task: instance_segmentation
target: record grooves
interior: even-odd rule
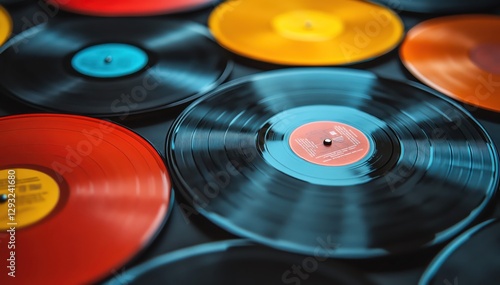
[[[273,247],[313,255],[318,237],[329,238],[342,245],[332,253],[333,257],[363,258],[416,251],[448,240],[474,221],[489,203],[498,185],[498,156],[492,141],[482,127],[461,107],[418,84],[404,83],[376,77],[373,73],[343,69],[292,69],[265,73],[241,79],[215,91],[192,105],[176,120],[168,135],[167,150],[170,168],[179,191],[190,200],[196,209],[208,219],[232,233],[252,239]],[[306,136],[294,137],[301,128],[309,128]],[[301,150],[297,152],[291,147],[295,142]],[[310,155],[310,160],[302,157],[304,153]]]
[[[202,95],[222,83],[228,76],[232,68],[232,63],[227,60],[222,49],[211,39],[207,29],[195,23],[151,19],[121,18],[117,19],[99,18],[95,19],[75,18],[42,25],[18,35],[9,45],[0,50],[0,65],[4,67],[0,71],[0,86],[10,95],[16,99],[44,110],[93,116],[122,117],[181,105]]]
[[[2,231],[8,222],[15,222],[16,240],[15,261],[17,270],[16,281],[20,284],[84,284],[96,282],[104,278],[133,258],[151,242],[166,221],[172,202],[170,177],[160,155],[149,143],[132,131],[106,121],[79,116],[48,114],[32,114],[0,117],[0,133],[5,139],[0,142],[0,176],[0,194],[7,194],[9,199],[15,199],[16,218],[1,215]],[[0,210],[6,213],[11,204],[0,202]],[[8,260],[8,251],[1,251],[2,260]],[[9,187],[8,176],[15,182],[15,187]],[[9,276],[2,274],[0,280],[3,284]],[[53,273],[56,266],[57,274]]]
[[[400,52],[401,59],[406,68],[416,77],[427,85],[455,99],[470,105],[495,112],[500,112],[500,89],[498,88],[500,80],[500,36],[497,32],[500,28],[500,15],[455,15],[436,18],[422,22],[411,29],[401,47]]]
[[[227,49],[241,56],[267,63],[292,66],[317,66],[348,65],[368,61],[385,54],[395,48],[402,39],[404,34],[404,26],[398,15],[391,10],[379,5],[365,1],[335,0],[326,1],[320,0],[306,0],[286,1],[239,0],[224,2],[213,10],[208,21],[209,27],[217,41]]]
[[[105,283],[107,285],[123,285],[125,279],[129,285],[142,284],[165,284],[202,285],[206,284],[229,285],[237,284],[242,285],[298,284],[311,285],[338,284],[347,284],[368,285],[373,284],[363,274],[337,262],[329,261],[319,254],[314,262],[312,257],[307,257],[270,249],[262,246],[257,245],[245,240],[227,240],[199,245],[179,250],[165,254],[129,270]],[[297,266],[301,268],[301,272],[296,270]],[[323,247],[320,252],[327,251]]]
[[[498,256],[498,251],[500,248],[500,223],[498,219],[490,219],[470,229],[455,239],[440,252],[430,264],[420,280],[419,285],[434,285],[443,284],[443,280],[447,280],[452,284],[459,282],[462,284],[496,284],[500,277],[498,270],[500,263]]]

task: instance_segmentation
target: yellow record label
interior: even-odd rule
[[[12,227],[19,228],[27,226],[37,222],[44,218],[52,212],[58,203],[60,196],[60,188],[56,181],[50,176],[40,171],[36,170],[21,168],[15,168],[13,169],[6,169],[0,170],[0,230],[8,229]]]
[[[294,11],[283,13],[274,18],[273,23],[274,27],[277,32],[285,37],[296,40],[309,41],[322,41],[329,40],[341,33],[343,29],[343,25],[340,19],[325,13],[319,11],[309,10],[294,10]]]
[[[224,2],[215,8],[208,19],[209,27],[216,40],[225,48],[235,53],[248,58],[276,64],[299,66],[311,66],[342,65],[356,63],[372,59],[385,54],[395,48],[402,39],[404,34],[404,26],[402,21],[396,13],[385,7],[366,1],[340,0],[294,0],[278,1],[256,0],[234,0]]]
[[[0,46],[7,40],[10,35],[12,31],[12,22],[10,17],[7,11],[1,6],[0,7]]]

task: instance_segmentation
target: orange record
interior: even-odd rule
[[[0,46],[8,39],[12,31],[12,21],[7,11],[1,6],[0,7]]]
[[[365,61],[382,55],[393,49],[402,40],[404,29],[401,19],[392,11],[379,5],[363,1],[347,0],[300,0],[278,1],[256,0],[236,0],[224,2],[214,10],[209,19],[209,26],[217,41],[223,46],[234,53],[253,59],[276,64],[287,65],[313,66],[318,65],[345,65]]]
[[[0,253],[1,274],[0,284],[84,284],[93,283],[113,274],[149,243],[163,225],[168,212],[171,192],[170,179],[162,159],[153,147],[132,131],[106,121],[77,116],[45,114],[11,116],[0,118]]]
[[[500,113],[500,17],[492,15],[459,15],[436,18],[426,21],[416,26],[409,31],[400,50],[401,59],[408,70],[421,81],[433,88],[453,98],[468,104]]]

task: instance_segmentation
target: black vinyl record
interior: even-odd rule
[[[321,255],[308,257],[277,251],[264,247],[255,245],[243,240],[232,240],[199,245],[166,254],[142,264],[128,271],[119,274],[104,284],[109,285],[169,284],[196,285],[257,285],[292,284],[316,285],[333,284],[348,284],[367,285],[372,284],[360,273],[338,263],[327,260]]]
[[[275,71],[248,77],[222,87],[201,99],[185,110],[170,129],[167,142],[168,161],[179,190],[193,205],[181,205],[188,215],[196,211],[228,231],[276,248],[313,255],[320,239],[329,239],[341,245],[330,253],[332,257],[364,258],[408,252],[431,246],[449,239],[467,227],[489,203],[498,185],[498,156],[489,135],[464,109],[447,99],[436,95],[429,89],[416,83],[405,83],[380,78],[372,73],[347,69],[327,69],[313,68]]]
[[[185,103],[213,89],[229,75],[232,65],[226,58],[221,48],[212,40],[207,29],[199,24],[158,19],[116,18],[70,18],[45,24],[26,31],[6,44],[0,54],[0,85],[7,93],[24,102],[46,110],[95,116],[123,116],[171,107]]]
[[[500,279],[500,254],[500,221],[493,219],[482,223],[471,229],[457,238],[446,247],[431,263],[419,282],[420,285],[449,285],[466,284],[497,285]]]
[[[438,1],[432,0],[372,0],[373,2],[377,2],[385,5],[397,11],[406,11],[424,13],[442,13],[463,12],[478,11],[493,7],[497,7],[500,5],[497,0],[477,0],[473,1],[469,0],[442,0]]]

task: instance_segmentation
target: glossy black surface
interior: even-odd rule
[[[450,284],[454,285],[463,284],[478,284],[491,285],[498,284],[500,279],[500,254],[500,224],[499,220],[495,219],[484,222],[461,235],[449,244],[436,258],[431,264],[420,281],[419,285],[435,285]]]
[[[6,44],[0,51],[0,85],[7,94],[33,106],[46,110],[95,116],[124,117],[133,114],[175,106],[189,101],[213,89],[228,76],[232,63],[226,59],[222,50],[211,38],[206,28],[195,23],[174,21],[163,21],[156,19],[113,19],[99,18],[93,19],[78,17],[47,23],[25,31]],[[71,66],[71,58],[77,52],[87,47],[104,43],[124,43],[139,47],[148,54],[149,62],[145,68],[131,75],[108,79],[88,77],[78,73]]]
[[[150,284],[217,285],[247,285],[296,284],[312,285],[337,284],[345,284],[368,285],[372,284],[363,274],[337,262],[328,261],[322,256],[313,257],[301,256],[273,250],[265,247],[254,245],[244,240],[230,240],[230,241],[211,243],[176,251],[159,257],[123,273],[107,282],[106,285],[141,284]],[[328,251],[328,248],[322,248],[321,251]]]
[[[180,116],[167,139],[168,161],[178,191],[191,200],[198,211],[212,221],[230,232],[257,240],[267,245],[300,253],[314,254],[317,237],[330,238],[341,244],[330,256],[361,258],[415,251],[447,240],[471,223],[491,199],[498,185],[498,158],[493,143],[481,127],[460,107],[423,89],[420,85],[402,83],[379,78],[372,73],[345,69],[309,69],[284,70],[264,73],[229,84],[199,100]],[[288,148],[288,136],[297,127],[314,121],[333,121],[348,124],[362,131],[373,143],[370,157],[354,164],[336,167],[316,165],[299,158]]]

